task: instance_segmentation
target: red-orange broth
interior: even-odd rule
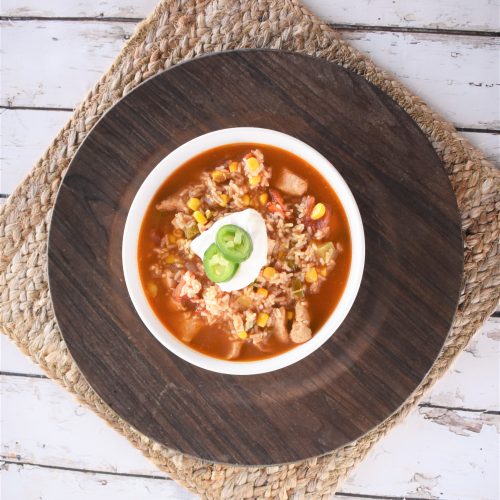
[[[159,258],[155,251],[174,229],[172,224],[174,212],[161,212],[156,209],[156,205],[170,196],[175,195],[194,182],[198,180],[203,172],[211,172],[215,168],[230,161],[239,161],[252,150],[258,149],[263,153],[265,166],[272,169],[270,187],[285,168],[308,181],[307,193],[330,208],[329,233],[326,239],[340,244],[343,250],[336,255],[334,267],[322,283],[319,293],[311,294],[306,291],[304,296],[309,308],[310,318],[310,328],[314,335],[330,316],[337,305],[346,285],[351,263],[351,237],[345,212],[335,192],[321,174],[305,161],[291,153],[276,147],[265,145],[244,143],[221,146],[204,152],[189,160],[174,171],[158,189],[147,210],[142,223],[138,247],[138,263],[142,284],[150,305],[156,315],[168,330],[182,340],[183,333],[179,330],[179,326],[185,323],[186,315],[196,315],[196,311],[190,310],[189,305],[185,311],[172,307],[172,290],[158,274],[158,267],[152,271]],[[216,322],[214,325],[203,324],[194,338],[187,344],[194,349],[215,358],[226,359],[230,341],[228,324]],[[237,361],[249,361],[263,359],[280,354],[296,346],[293,342],[285,343],[277,341],[272,335],[266,342],[266,352],[256,348],[254,344],[243,342]],[[258,190],[250,203],[251,207],[263,213],[267,210],[267,206],[259,203],[258,194],[268,191],[266,187]],[[298,199],[282,192],[285,203],[292,203]],[[230,202],[225,212],[232,212]],[[182,261],[171,266],[183,266]]]

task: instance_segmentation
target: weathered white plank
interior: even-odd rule
[[[3,500],[39,499],[48,500],[108,500],[112,499],[129,500],[158,500],[162,499],[177,500],[194,500],[196,497],[173,481],[160,479],[124,476],[118,476],[69,470],[51,469],[36,466],[5,463],[1,467],[1,491]]]
[[[14,343],[4,335],[0,333],[0,371],[5,372],[34,375],[43,375],[42,371],[29,357],[24,355]]]
[[[425,0],[418,2],[411,0],[376,0],[357,0],[355,4],[350,0],[303,0],[303,4],[321,18],[328,22],[342,24],[441,29],[495,31],[499,29],[498,3],[494,0],[441,0],[437,2],[433,0]],[[49,0],[42,2],[35,0],[3,0],[0,15],[5,16],[81,17],[128,17],[135,18],[148,16],[156,4],[156,0],[122,0]]]
[[[101,17],[122,18],[141,18],[145,17],[152,12],[159,0],[47,0],[40,2],[37,0],[3,0],[0,9],[0,16],[19,17],[52,17],[97,18]]]
[[[383,439],[376,444],[364,461],[357,466],[342,488],[342,492],[359,493],[371,490],[382,496],[405,496],[423,498],[436,498],[481,500],[498,498],[498,480],[500,441],[499,442],[500,418],[499,414],[486,414],[430,408],[419,408]]]
[[[54,382],[47,379],[18,377],[2,375],[1,379],[2,395],[2,455],[4,459],[66,467],[135,474],[162,475],[146,458],[92,412],[76,402],[74,398]]]
[[[355,3],[349,0],[301,0],[315,14],[329,22],[350,24],[399,27],[463,30],[498,31],[500,25],[498,0],[476,0],[472,2],[468,0],[421,0],[417,2],[413,0],[357,0]]]
[[[417,95],[423,98],[435,110],[458,127],[496,129],[500,128],[500,108],[491,104],[498,101],[500,84],[499,61],[499,44],[497,39],[464,36],[454,37],[431,34],[381,33],[353,32],[342,34],[346,40],[373,59],[376,63],[393,75]]]
[[[423,399],[423,403],[458,408],[466,408],[478,410],[493,410],[500,411],[500,318],[490,318],[486,323],[481,331],[474,336],[447,373],[432,389]]]
[[[71,108],[85,97],[88,91],[111,64],[126,40],[133,33],[135,23],[79,22],[52,22],[48,21],[26,22],[18,22],[2,21],[0,25],[4,55],[2,62],[2,78],[3,90],[0,102],[2,106],[17,106]]]
[[[438,34],[370,32],[344,32],[343,36],[356,47],[372,56],[381,66],[388,70],[426,100],[439,112],[458,126],[473,128],[494,128],[499,126],[499,110],[490,104],[498,101],[498,41],[493,38],[469,36],[454,37]],[[106,70],[133,29],[134,23],[19,21],[2,23],[4,53],[2,75],[4,88],[1,103],[5,106],[52,107],[72,108],[83,98],[102,72]]]
[[[71,112],[64,111],[20,110],[0,109],[0,193],[10,194],[21,181],[49,145],[51,141],[71,116]]]
[[[462,132],[462,135],[468,139],[470,143],[480,149],[491,162],[498,168],[500,168],[500,134],[467,132]]]

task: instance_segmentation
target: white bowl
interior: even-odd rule
[[[283,133],[263,128],[242,127],[219,130],[200,136],[180,146],[163,159],[151,172],[140,187],[130,208],[125,225],[122,248],[122,258],[124,274],[127,288],[136,310],[149,331],[169,350],[184,360],[197,366],[215,372],[238,375],[253,375],[277,370],[297,362],[316,350],[333,335],[347,315],[357,295],[363,274],[365,254],[365,244],[363,227],[359,210],[350,189],[339,173],[326,158],[302,141]],[[137,254],[139,234],[143,218],[150,203],[159,188],[174,170],[195,156],[205,151],[216,147],[236,143],[251,143],[275,146],[299,156],[321,173],[333,188],[344,208],[348,221],[351,234],[352,254],[351,266],[346,286],[339,302],[330,317],[312,339],[282,354],[259,361],[230,361],[217,359],[198,352],[182,342],[166,328],[156,316],[149,304],[143,289],[139,273]]]

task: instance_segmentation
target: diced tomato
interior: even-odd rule
[[[270,188],[269,192],[272,201],[268,202],[267,207],[270,212],[274,213],[278,213],[284,217],[287,215],[287,207],[285,202],[281,194],[276,189]]]
[[[278,213],[283,216],[285,215],[285,214],[281,206],[273,202],[268,202],[267,204],[267,208],[269,212],[274,213]]]
[[[307,197],[306,195],[305,208],[305,216],[306,220],[309,220],[313,209],[315,205],[315,197],[313,196],[308,195]]]

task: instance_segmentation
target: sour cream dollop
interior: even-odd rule
[[[223,226],[229,224],[237,225],[246,231],[252,239],[253,249],[248,259],[241,263],[238,269],[234,275],[230,280],[218,284],[221,290],[227,292],[241,289],[249,285],[256,279],[267,260],[268,245],[266,224],[260,213],[253,209],[247,209],[243,211],[232,213],[218,220],[207,230],[202,233],[191,242],[191,249],[202,261],[205,252],[211,244],[215,243],[217,231]]]

